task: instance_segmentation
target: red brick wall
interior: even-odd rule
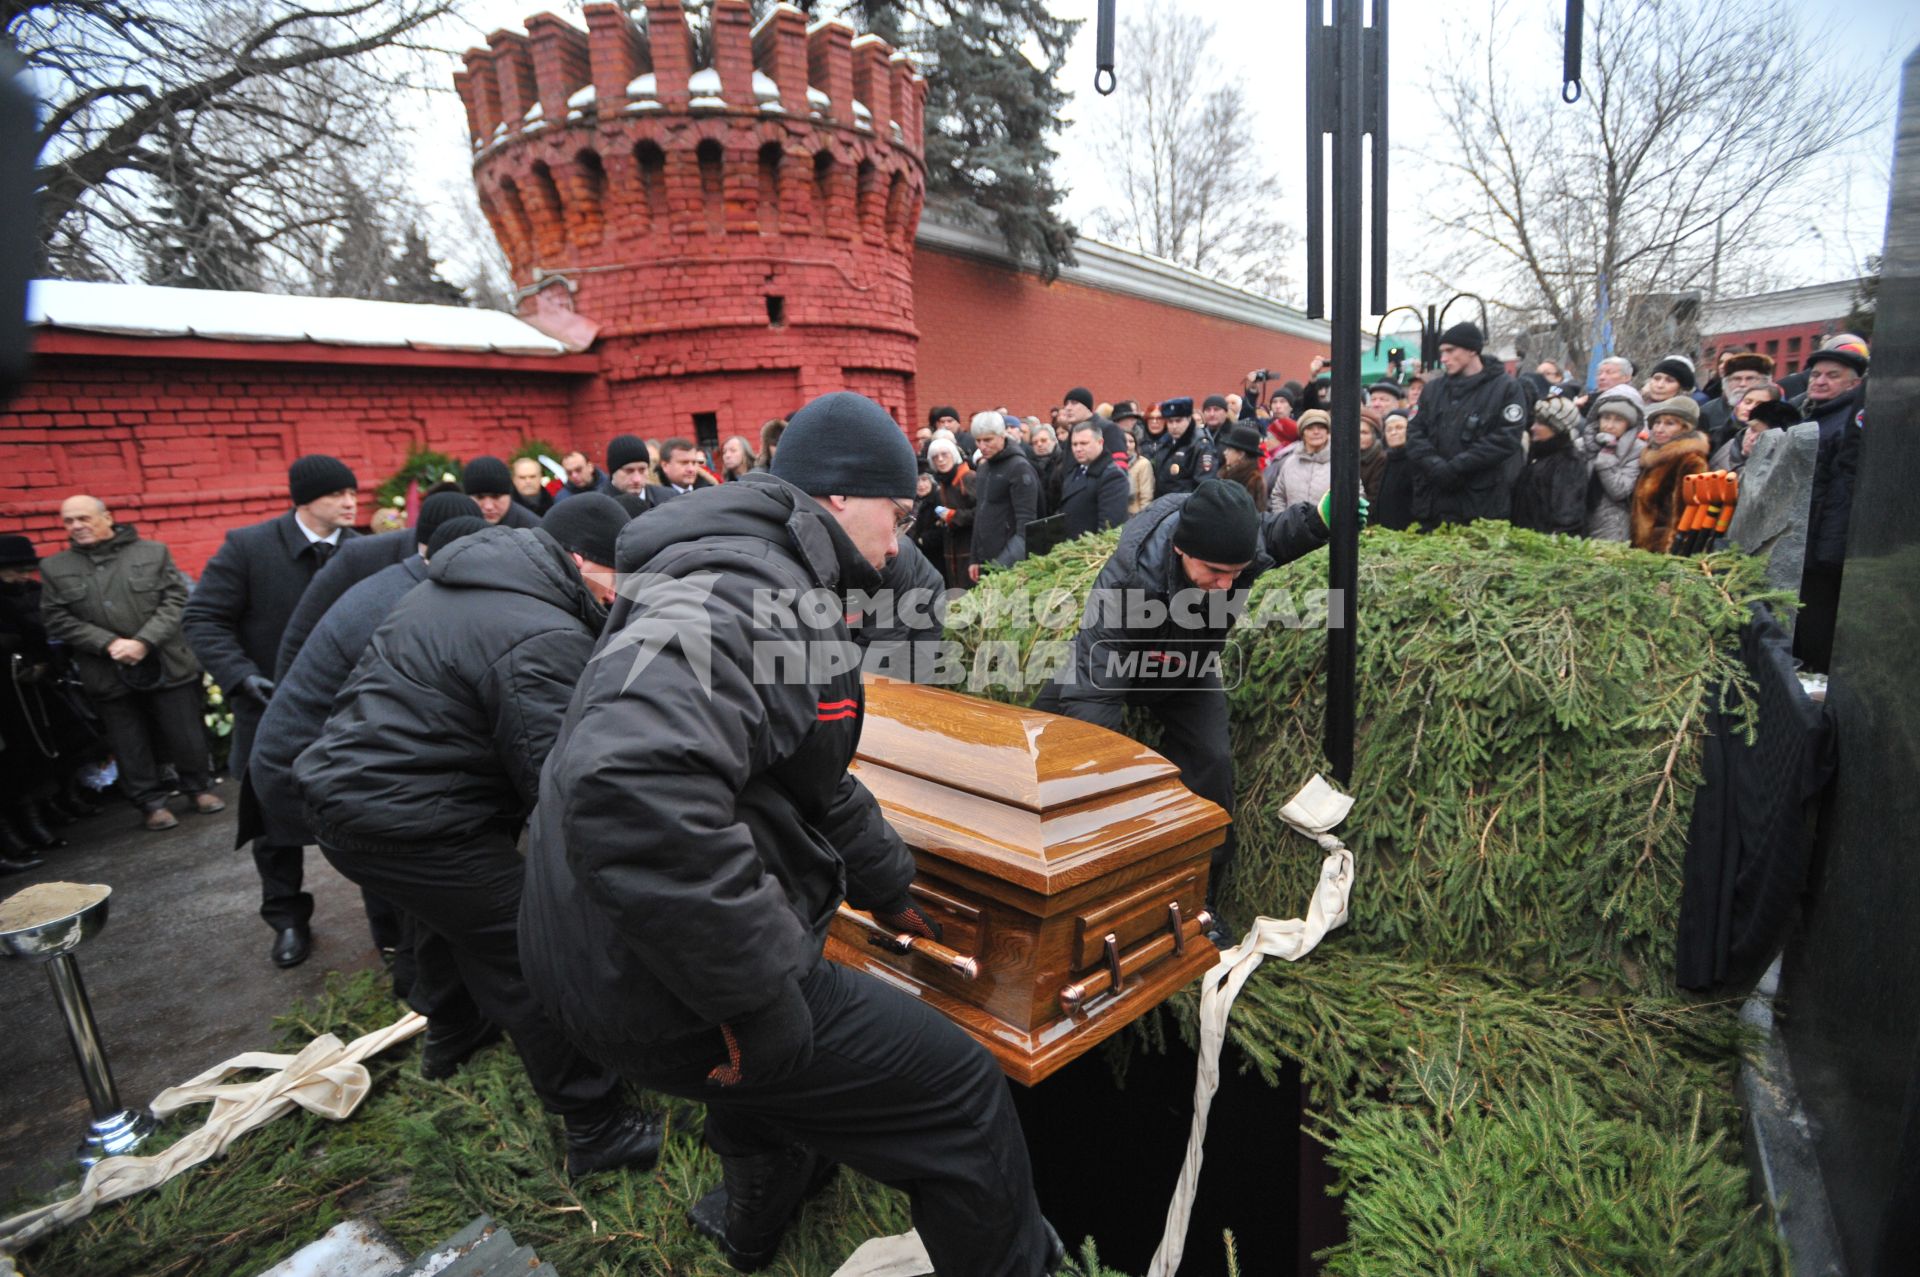
[[[294,457],[315,451],[339,456],[362,483],[361,522],[371,514],[370,491],[399,467],[410,447],[427,446],[464,458],[487,452],[502,455],[528,436],[571,445],[570,402],[583,376],[467,368],[357,367],[273,362],[111,358],[67,354],[42,356],[24,393],[0,414],[0,469],[9,479],[0,504],[0,532],[25,533],[47,553],[65,546],[56,511],[63,498],[83,491],[104,499],[120,520],[137,524],[142,535],[168,543],[181,567],[196,575],[230,529],[287,510],[286,467]]]
[[[1143,403],[1183,395],[1238,392],[1247,371],[1267,367],[1283,378],[1304,379],[1311,356],[1324,352],[1324,345],[1251,325],[1070,283],[1043,284],[1036,276],[920,246],[914,254],[915,312],[921,335],[915,392],[921,414],[937,405],[954,404],[964,415],[1003,404],[1020,415],[1045,416],[1069,388],[1084,384],[1099,402],[1134,398]]]
[[[1818,349],[1823,340],[1840,330],[1841,320],[1831,320],[1702,336],[1703,362],[1701,366],[1702,380],[1711,377],[1722,351],[1751,350],[1771,355],[1775,362],[1775,378],[1801,371],[1808,356]]]

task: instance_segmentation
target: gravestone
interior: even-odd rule
[[[1750,554],[1767,557],[1769,585],[1798,594],[1805,555],[1812,484],[1818,446],[1818,425],[1808,422],[1783,430],[1768,430],[1760,436],[1741,475],[1738,503],[1727,533],[1728,541]],[[1791,618],[1782,618],[1782,624],[1791,631]]]
[[[1840,769],[1819,829],[1814,873],[1800,936],[1786,949],[1780,984],[1783,1032],[1849,1275],[1920,1273],[1920,946],[1912,942],[1913,919],[1920,914],[1920,860],[1914,853],[1920,822],[1920,684],[1912,670],[1920,629],[1920,523],[1915,522],[1912,495],[1920,479],[1920,50],[1906,60],[1867,406],[1871,426],[1862,436],[1827,703],[1837,734]]]

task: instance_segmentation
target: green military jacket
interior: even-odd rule
[[[109,643],[121,637],[141,639],[160,660],[161,686],[170,687],[200,679],[201,669],[180,631],[190,584],[174,563],[167,547],[159,542],[139,539],[132,524],[116,524],[113,536],[102,544],[71,548],[41,561],[43,615],[49,637],[67,644],[75,654],[82,683],[90,694],[107,699],[123,695],[129,690],[120,673],[122,666],[106,654]]]

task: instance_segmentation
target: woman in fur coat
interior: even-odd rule
[[[1631,517],[1631,543],[1637,548],[1660,554],[1670,553],[1678,521],[1684,507],[1683,482],[1687,476],[1708,471],[1709,437],[1699,429],[1699,405],[1687,395],[1678,395],[1654,404],[1649,411],[1649,445],[1641,458],[1639,479],[1635,484]]]

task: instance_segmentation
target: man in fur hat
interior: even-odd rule
[[[1773,375],[1774,361],[1770,356],[1758,352],[1741,350],[1723,353],[1719,358],[1720,396],[1707,404],[1702,411],[1702,427],[1708,435],[1711,447],[1717,449],[1741,430],[1743,425],[1735,420],[1734,411],[1748,391],[1769,381]]]

